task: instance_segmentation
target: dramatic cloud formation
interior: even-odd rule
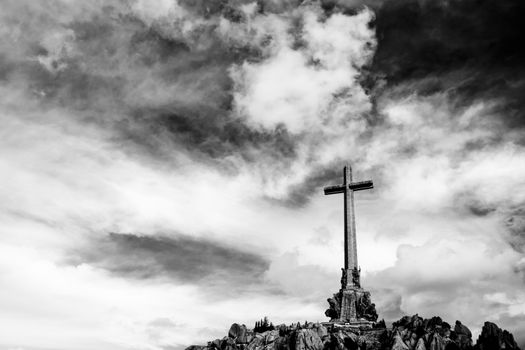
[[[173,278],[175,282],[181,281],[196,282],[205,280],[212,286],[227,287],[248,287],[262,277],[269,263],[257,255],[229,248],[217,243],[182,236],[171,238],[160,236],[153,237],[111,233],[107,236],[96,242],[84,252],[77,252],[72,259],[79,258],[77,264],[86,263],[103,268],[117,275],[141,279],[161,278],[166,277]]]
[[[0,15],[0,168],[2,176],[0,215],[0,283],[2,287],[0,347],[36,349],[179,349],[223,335],[231,322],[251,323],[267,314],[274,323],[324,320],[325,299],[337,290],[342,259],[342,199],[322,196],[321,187],[341,181],[342,163],[352,163],[356,179],[373,178],[376,190],[356,195],[359,255],[365,288],[370,288],[380,315],[390,322],[406,313],[460,319],[477,333],[485,320],[496,322],[525,342],[519,331],[525,323],[525,212],[524,73],[523,24],[524,6],[520,1],[472,0],[255,1],[121,0],[83,2],[59,0],[45,2],[7,0]]]

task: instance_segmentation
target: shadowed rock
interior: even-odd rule
[[[485,322],[482,331],[477,340],[477,342],[474,348],[477,350],[497,350],[501,349],[510,350],[519,350],[518,346],[514,339],[513,335],[506,330],[500,329],[496,324],[489,322]]]
[[[248,343],[251,338],[251,334],[249,337],[248,331],[245,325],[240,325],[236,323],[234,323],[230,328],[229,332],[228,333],[228,337],[234,339],[237,344],[244,344]]]

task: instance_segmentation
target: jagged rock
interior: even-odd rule
[[[434,333],[432,339],[431,344],[430,342],[429,350],[444,350],[445,348],[445,343],[443,339],[438,333]]]
[[[451,330],[450,325],[439,317],[433,317],[429,319],[424,319],[416,314],[413,316],[405,316],[393,324],[394,328],[394,336],[391,341],[394,346],[397,342],[397,347],[402,347],[400,341],[401,340],[409,350],[453,350],[459,347],[458,339],[459,337],[457,333]],[[461,331],[463,344],[471,344],[471,336],[468,335],[468,327],[464,329],[458,326]],[[396,331],[399,337],[401,339],[396,339]],[[469,349],[467,347],[460,349]]]
[[[246,349],[249,350],[261,350],[265,344],[264,343],[264,339],[262,335],[260,334],[255,334],[255,335],[251,342],[246,345]]]
[[[425,344],[424,338],[422,336],[418,341],[416,345],[415,350],[427,350]]]
[[[403,340],[403,338],[400,332],[398,331],[397,331],[394,337],[392,347],[391,349],[394,350],[409,350],[409,348]]]
[[[275,340],[274,345],[274,349],[277,350],[290,350],[290,347],[289,336],[285,334],[281,334],[280,332],[280,336]]]
[[[358,342],[360,349],[365,350],[380,350],[385,349],[388,344],[389,337],[389,333],[386,328],[381,328],[377,329],[371,330],[361,333],[358,338]]]
[[[519,350],[518,346],[514,339],[513,335],[508,332],[508,331],[500,329],[496,324],[489,322],[485,322],[480,335],[475,346],[475,350],[497,350],[501,349],[510,350]]]
[[[340,330],[332,333],[329,340],[326,345],[329,349],[340,350],[357,350],[359,347],[358,342],[359,344],[359,339],[358,335],[351,332]]]
[[[318,335],[321,340],[323,341],[327,339],[329,335],[328,330],[325,326],[321,325],[318,325],[317,330]]]
[[[441,330],[441,327],[443,323],[442,319],[438,316],[435,316],[430,319],[426,319],[423,324],[426,331],[429,332],[436,330]]]
[[[464,325],[458,320],[457,319],[455,325],[454,329],[455,337],[455,342],[457,343],[457,347],[460,349],[469,349],[472,345],[472,334],[468,327]]]
[[[410,332],[410,335],[407,340],[408,340],[407,344],[410,348],[411,349],[415,349],[416,343],[417,345],[418,338],[415,332]]]
[[[297,332],[296,340],[295,345],[295,350],[323,350],[323,343],[316,330],[310,329],[302,329]]]
[[[465,335],[468,337],[472,337],[472,334],[468,327],[467,327],[464,325],[458,320],[456,320],[454,331],[459,335]]]
[[[264,344],[266,345],[274,342],[279,336],[279,330],[271,330],[273,331],[268,331],[263,333],[262,335],[264,336]]]

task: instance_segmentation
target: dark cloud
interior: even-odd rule
[[[125,234],[111,233],[106,236],[93,242],[86,248],[75,252],[70,262],[76,264],[86,263],[106,270],[117,276],[136,279],[158,279],[167,278],[176,282],[189,283],[205,283],[211,287],[228,285],[232,287],[244,286],[247,288],[252,284],[261,282],[264,274],[269,266],[269,260],[255,253],[241,250],[214,241],[179,235],[173,237],[163,236],[143,236],[132,234]]]
[[[285,128],[279,128],[272,132],[268,132],[253,130],[237,120],[233,119],[226,113],[218,111],[213,116],[213,120],[209,119],[214,110],[203,110],[182,109],[175,106],[171,108],[163,108],[137,109],[133,111],[133,122],[122,122],[119,126],[120,132],[126,135],[126,140],[131,140],[158,157],[169,157],[170,144],[174,147],[181,146],[193,154],[196,158],[200,157],[204,161],[220,161],[217,166],[232,170],[236,169],[224,159],[232,154],[249,163],[257,162],[262,152],[269,158],[278,158],[282,161],[294,158],[295,152],[296,138],[289,134]]]
[[[291,187],[287,196],[281,199],[267,198],[267,200],[289,207],[302,207],[307,204],[312,196],[322,194],[322,190],[324,186],[335,185],[342,183],[342,170],[337,170],[337,165],[334,165],[315,169],[306,179],[299,184]]]
[[[183,149],[206,161],[226,162],[218,165],[230,170],[233,165],[224,160],[233,154],[247,162],[256,162],[261,152],[267,157],[281,159],[294,158],[297,141],[282,127],[270,132],[250,129],[238,118],[232,115],[232,83],[229,73],[229,67],[245,60],[257,60],[260,53],[248,44],[244,46],[225,43],[217,34],[217,20],[221,17],[229,18],[246,1],[180,1],[181,5],[201,22],[189,33],[183,33],[175,24],[158,21],[148,23],[137,13],[117,2],[110,2],[104,8],[88,8],[81,15],[70,9],[71,13],[60,21],[53,17],[53,11],[43,11],[40,6],[26,3],[20,20],[7,22],[12,32],[21,31],[21,36],[17,38],[6,37],[1,44],[7,54],[0,56],[0,77],[6,84],[21,85],[45,108],[59,107],[73,110],[87,123],[93,123],[113,130],[117,142],[134,154],[143,154],[167,162],[171,159],[174,148]],[[282,4],[266,1],[264,6],[277,12],[298,4]],[[20,5],[13,2],[4,11],[20,12]]]
[[[495,110],[503,113],[508,124],[513,127],[524,124],[524,106],[522,97],[525,92],[525,48],[521,44],[525,39],[525,23],[521,20],[525,14],[525,3],[519,0],[502,2],[495,0],[452,0],[442,1],[410,0],[394,1],[385,1],[377,11],[376,25],[378,40],[378,46],[372,70],[376,78],[386,82],[387,87],[396,87],[401,94],[432,94],[438,92],[446,92],[460,105],[465,105],[474,100],[483,99],[493,99],[500,102]]]

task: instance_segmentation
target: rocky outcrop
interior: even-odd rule
[[[206,346],[191,346],[185,350],[501,350],[520,350],[511,334],[490,322],[486,322],[476,344],[472,343],[472,334],[468,327],[457,321],[453,327],[439,317],[425,319],[417,315],[411,316],[406,316],[393,323],[392,330],[384,327],[361,329],[332,324],[306,323],[302,325],[296,324],[289,326],[281,325],[272,330],[261,332],[256,332],[243,325],[233,324],[226,337],[209,342]]]
[[[234,323],[230,328],[229,332],[228,333],[228,337],[233,339],[237,344],[245,344],[249,342],[251,340],[252,336],[245,325],[240,325],[236,323]]]
[[[514,339],[513,335],[506,330],[500,329],[496,324],[489,322],[485,322],[481,333],[478,338],[475,346],[475,350],[496,350],[500,349],[511,350],[519,350],[518,346]]]
[[[460,338],[456,331],[452,331],[450,325],[439,317],[433,317],[429,319],[424,319],[416,314],[410,317],[406,316],[393,324],[393,331],[395,335],[393,342],[397,349],[414,350],[441,350],[464,349],[470,349],[472,342],[472,336],[469,329],[456,320],[457,329],[462,333]]]
[[[304,325],[296,324],[289,326],[283,325],[277,326],[275,330],[267,331],[260,333],[247,329],[244,325],[234,324],[231,326],[227,337],[211,341],[205,346],[193,346],[186,349],[188,350],[346,350],[386,350],[385,344],[387,344],[388,336],[387,328],[362,330],[357,329],[351,330],[332,327],[327,327],[318,323],[309,323]]]

